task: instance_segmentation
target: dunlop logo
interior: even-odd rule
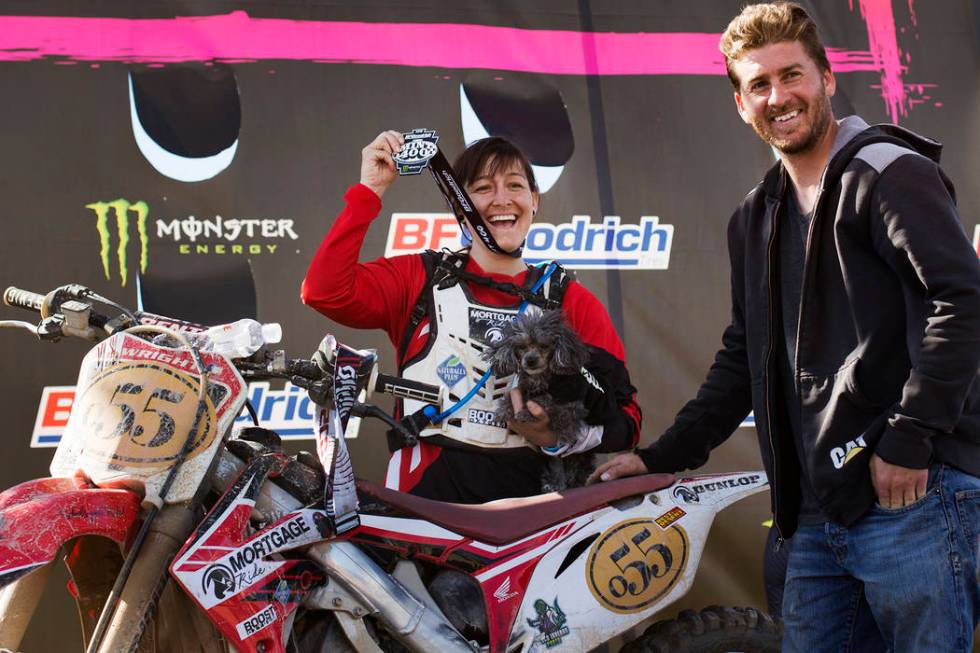
[[[92,210],[96,216],[96,228],[99,236],[100,248],[100,257],[106,280],[111,280],[110,265],[110,253],[112,238],[109,225],[110,213],[114,215],[117,237],[116,255],[121,285],[125,287],[128,279],[127,264],[127,249],[130,239],[130,223],[131,217],[135,219],[135,224],[140,246],[140,257],[139,266],[140,272],[145,272],[148,260],[148,239],[146,224],[150,207],[143,201],[132,203],[124,199],[117,199],[110,202],[96,202],[85,205],[85,208]]]

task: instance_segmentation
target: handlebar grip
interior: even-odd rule
[[[416,400],[426,403],[439,405],[441,398],[441,386],[434,385],[385,374],[378,374],[375,390],[399,397]]]
[[[287,361],[287,369],[291,374],[305,378],[314,381],[318,380],[324,377],[324,373],[316,363],[310,360],[302,359],[294,359]]]
[[[4,291],[3,298],[3,302],[8,306],[30,310],[36,312],[40,312],[46,295],[43,295],[11,286]]]

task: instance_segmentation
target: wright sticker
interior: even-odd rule
[[[675,585],[687,564],[689,544],[688,538],[683,528],[676,524],[663,531],[652,519],[634,519],[619,523],[604,532],[592,547],[586,565],[586,580],[592,595],[604,607],[614,612],[626,614],[642,611],[652,605]]]
[[[96,375],[76,399],[66,430],[80,429],[84,432],[85,450],[82,455],[122,467],[161,467],[176,460],[195,420],[198,404],[198,381],[193,377],[157,363],[149,361],[118,363]],[[214,406],[208,397],[207,408],[198,420],[187,460],[207,449],[216,435]]]

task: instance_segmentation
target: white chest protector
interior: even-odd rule
[[[431,287],[435,313],[430,316],[429,329],[434,332],[427,344],[428,351],[401,371],[403,377],[429,383],[440,383],[448,389],[441,412],[453,406],[477,384],[487,370],[488,364],[481,357],[487,344],[501,337],[501,330],[518,312],[517,306],[505,308],[480,304],[473,299],[462,283],[456,283],[447,288]],[[436,425],[430,425],[421,431],[421,437],[440,435],[471,445],[489,448],[510,448],[530,446],[524,438],[510,430],[495,418],[497,400],[507,396],[513,376],[498,377],[491,375],[475,395],[454,413]],[[404,400],[404,414],[411,414],[424,407],[423,402]],[[542,296],[547,297],[552,285],[549,281],[542,289]]]

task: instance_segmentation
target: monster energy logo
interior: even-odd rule
[[[134,214],[140,245],[140,272],[145,272],[148,260],[148,240],[146,225],[149,212],[148,205],[143,201],[132,203],[124,199],[117,199],[110,202],[96,202],[88,204],[84,207],[94,211],[96,216],[96,227],[100,241],[100,256],[106,280],[111,280],[109,256],[110,252],[111,238],[109,226],[109,217],[110,211],[114,214],[118,241],[116,250],[121,286],[125,287],[128,279],[127,266],[127,248],[130,239],[129,230],[130,214]]]

